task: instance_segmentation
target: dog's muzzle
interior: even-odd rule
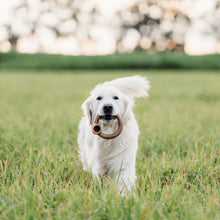
[[[118,128],[114,133],[110,134],[105,134],[103,133],[100,125],[98,124],[99,120],[102,116],[98,115],[95,119],[93,123],[92,132],[95,134],[100,136],[101,137],[105,139],[111,139],[115,138],[121,134],[123,127],[123,123],[122,119],[118,116],[114,116],[118,121]]]

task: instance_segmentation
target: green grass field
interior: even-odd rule
[[[98,71],[58,72],[54,73],[46,72],[12,72],[0,71],[0,219],[124,219],[220,219],[220,75],[213,71],[202,72],[196,71],[135,71],[135,73],[148,76],[151,83],[150,98],[137,100],[135,112],[141,132],[136,166],[137,172],[136,196],[130,195],[123,197],[119,196],[117,189],[105,185],[101,187],[100,183],[94,182],[90,174],[83,171],[77,152],[77,127],[82,113],[80,108],[81,104],[93,86],[100,82],[122,76],[132,75],[133,71]]]

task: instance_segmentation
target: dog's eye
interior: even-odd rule
[[[118,96],[114,96],[113,99],[118,100],[120,98]]]
[[[97,100],[101,100],[102,98],[103,97],[99,96],[95,99]]]

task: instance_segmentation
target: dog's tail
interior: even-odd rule
[[[135,76],[120,78],[110,81],[103,83],[102,86],[112,86],[120,90],[132,99],[136,98],[137,97],[143,97],[148,96],[148,91],[150,88],[150,83],[147,79],[146,77],[138,76],[140,75],[135,75]]]

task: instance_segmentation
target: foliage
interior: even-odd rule
[[[191,40],[197,39],[201,41],[201,37],[207,39],[207,42],[215,40],[214,42],[219,40],[220,32],[218,21],[219,19],[220,5],[218,1],[210,1],[208,10],[204,10],[201,2],[191,2],[187,0],[169,2],[169,0],[161,1],[137,1],[132,4],[126,3],[132,7],[118,7],[118,10],[111,10],[111,6],[118,5],[113,3],[109,4],[109,13],[106,13],[102,8],[101,2],[91,1],[86,0],[82,1],[78,0],[59,0],[55,1],[51,0],[43,1],[45,0],[32,1],[20,0],[13,4],[14,6],[10,13],[13,15],[4,21],[1,25],[1,31],[3,35],[0,42],[9,42],[12,48],[19,51],[19,39],[25,39],[30,38],[33,44],[35,44],[39,51],[48,52],[48,45],[56,38],[62,37],[67,40],[66,36],[71,36],[77,38],[77,45],[80,49],[81,54],[84,51],[83,46],[88,40],[94,43],[101,40],[100,38],[113,41],[115,45],[114,51],[127,52],[132,51],[137,48],[145,50],[151,49],[160,51],[177,49],[183,51],[185,43],[188,43],[189,34],[193,34],[193,38],[190,37]],[[106,32],[106,28],[112,36],[112,38],[99,33]]]
[[[147,75],[152,85],[149,99],[141,99],[137,101],[135,112],[141,132],[136,166],[137,170],[137,188],[134,195],[129,195],[121,198],[118,193],[116,188],[94,182],[90,174],[82,170],[82,166],[78,158],[77,137],[77,126],[82,114],[80,108],[81,104],[95,84],[120,76],[134,74],[130,71],[94,71],[61,72],[53,73],[40,71],[20,73],[1,71],[0,78],[0,193],[0,219],[134,219],[220,219],[220,193],[220,152],[219,148],[220,142],[220,89],[219,85],[220,77],[216,72],[205,72],[208,74],[199,74],[199,72],[178,71],[177,75],[175,71],[148,71],[136,71],[137,74]]]
[[[40,42],[47,34],[57,37],[64,36],[73,35],[79,37],[89,37],[89,32],[94,22],[95,15],[98,16],[97,10],[93,4],[84,4],[86,3],[79,0],[56,1],[50,0],[45,1],[41,0],[33,2],[31,1],[21,0],[14,4],[14,6],[11,12],[14,15],[2,25],[3,30],[7,32],[8,40],[11,44],[12,48],[16,49],[17,41],[21,38],[27,36],[34,35],[38,37]]]
[[[120,43],[123,51],[127,51],[125,46],[123,42],[130,33],[134,37],[136,36],[137,40],[132,49],[130,45],[126,46],[132,50],[139,48],[147,50],[151,49],[159,51],[170,50],[182,50],[187,51],[186,47],[192,42],[196,43],[195,39],[200,42],[200,48],[204,42],[209,42],[210,36],[218,42],[220,30],[217,20],[219,19],[220,5],[218,1],[214,1],[209,4],[211,10],[202,10],[202,5],[205,7],[202,2],[196,2],[185,0],[171,2],[168,0],[163,1],[137,1],[133,6],[126,10],[123,10],[119,13],[123,24],[121,28],[121,41],[118,42],[118,48],[120,51]],[[198,9],[197,14],[195,11],[196,7]],[[207,40],[200,40],[203,39]]]
[[[30,54],[8,53],[0,53],[0,69],[36,69],[57,70],[62,69],[66,70],[79,69],[175,69],[220,69],[219,54],[212,55],[198,56],[189,56],[183,53],[173,52],[165,52],[155,53],[151,54],[146,52],[137,51],[133,53],[129,53],[121,54],[117,53],[112,55],[102,56],[69,56],[59,55],[37,54]]]

